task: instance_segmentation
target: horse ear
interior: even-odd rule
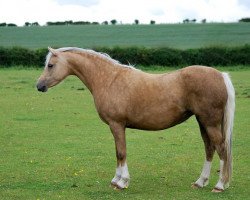
[[[56,50],[50,47],[48,47],[48,49],[54,56],[58,56],[56,55],[58,54]]]

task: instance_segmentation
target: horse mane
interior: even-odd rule
[[[127,65],[121,64],[120,62],[110,57],[107,53],[97,52],[93,50],[89,49],[84,49],[76,47],[65,47],[61,48],[55,49],[56,51],[63,52],[73,51],[78,52],[86,53],[100,58],[106,61],[110,62],[114,64],[119,64],[119,66],[128,68],[133,69],[135,69],[134,66],[130,65],[131,64]],[[47,65],[53,53],[49,52],[46,57],[45,65]]]

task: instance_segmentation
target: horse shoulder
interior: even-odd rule
[[[94,96],[94,100],[97,111],[102,120],[106,122],[107,123],[115,118],[116,120],[120,121],[124,120],[127,106],[130,102],[131,98],[131,93],[137,82],[134,73],[132,73],[136,70],[126,69],[121,69],[113,79],[112,82],[101,90],[97,91],[93,96]],[[138,74],[137,77],[138,79]]]

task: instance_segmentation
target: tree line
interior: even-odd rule
[[[13,23],[0,23],[0,27],[17,27],[17,25]]]
[[[46,26],[67,25],[65,26],[74,25],[114,25],[118,24],[118,21],[115,19],[114,19],[110,21],[104,21],[101,23],[97,22],[83,21],[74,21],[70,20],[66,21],[62,21],[50,22],[52,21],[46,22]],[[41,25],[37,22],[25,22],[26,23],[22,26],[28,27],[33,26],[39,26]],[[12,23],[0,23],[0,27],[17,27],[17,25]],[[138,19],[135,19],[133,24],[137,24],[136,25],[140,24],[140,23]],[[150,24],[154,24],[157,23],[153,20],[152,20],[148,23]],[[122,22],[119,23],[122,24]]]
[[[109,22],[108,21],[104,21],[101,23],[97,22],[81,21],[74,21],[70,20],[66,21],[48,22],[47,21],[46,26],[67,25],[65,26],[74,25],[114,25],[118,24],[118,20],[114,19]],[[5,23],[0,23],[0,27],[17,27],[17,25],[13,23],[7,23],[3,22]],[[28,27],[33,26],[39,26],[41,25],[37,22],[33,22],[31,23],[29,22],[24,22],[26,23],[22,26]],[[185,19],[181,22],[185,24],[190,23],[195,23],[198,21],[195,19],[189,19],[187,18]],[[237,21],[239,22],[250,22],[250,18],[243,18],[239,20]],[[135,19],[133,24],[138,25],[140,24],[140,21],[137,19]],[[156,21],[152,20],[150,20],[149,24],[153,25],[156,24]],[[205,23],[208,21],[205,19],[203,19],[199,22],[201,23]],[[122,22],[119,23],[122,24]]]

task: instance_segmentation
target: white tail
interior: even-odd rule
[[[235,91],[232,83],[228,74],[226,73],[222,73],[226,87],[227,91],[228,97],[224,112],[223,127],[222,126],[223,133],[225,140],[225,144],[226,158],[224,162],[223,172],[224,182],[225,184],[229,184],[232,174],[232,141],[233,125],[234,121],[235,103]]]

